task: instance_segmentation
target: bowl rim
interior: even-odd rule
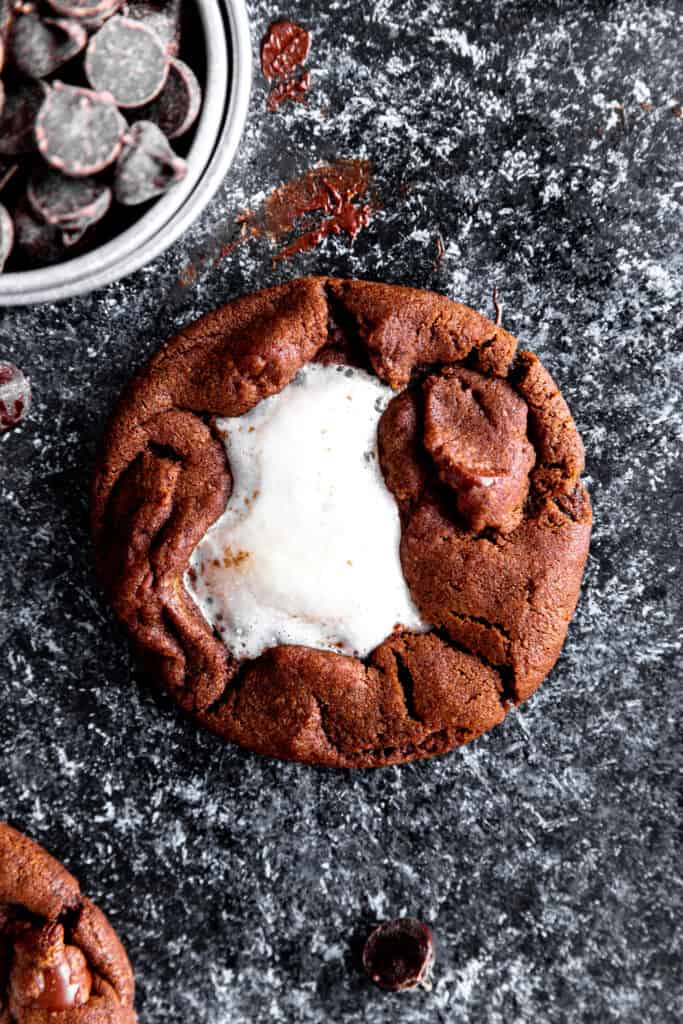
[[[251,39],[246,0],[194,0],[200,14],[206,49],[206,79],[202,113],[187,159],[189,173],[136,222],[108,242],[77,258],[49,267],[0,275],[0,307],[54,302],[97,290],[138,270],[171,246],[199,215],[218,189],[234,159],[247,119],[252,79]]]

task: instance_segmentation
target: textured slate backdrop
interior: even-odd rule
[[[187,237],[147,270],[90,297],[53,307],[0,312],[0,354],[23,365],[35,385],[34,413],[24,428],[0,441],[3,567],[0,600],[0,812],[60,855],[112,917],[136,963],[141,1021],[266,1022],[667,1022],[682,1018],[682,991],[674,970],[681,908],[676,856],[677,695],[681,485],[675,461],[680,432],[681,156],[680,3],[378,0],[374,3],[295,0],[278,10],[259,0],[252,5],[255,41],[274,14],[290,14],[314,28],[311,105],[264,116],[264,85],[257,77],[248,131],[237,164],[216,200]],[[541,692],[493,733],[460,753],[408,767],[358,774],[312,770],[263,760],[201,734],[139,680],[120,631],[98,601],[87,534],[87,483],[96,438],[117,392],[135,368],[176,328],[237,294],[304,272],[338,273],[432,287],[488,312],[494,283],[505,300],[504,324],[542,357],[562,386],[585,438],[596,525],[583,596],[562,659]],[[184,289],[177,286],[180,270],[260,194],[321,159],[365,155],[375,160],[383,208],[352,249],[341,239],[274,271],[265,239],[246,247]],[[382,996],[354,971],[351,939],[377,918],[408,912],[432,923],[440,944],[433,992]],[[434,270],[436,234],[441,233],[447,255]]]

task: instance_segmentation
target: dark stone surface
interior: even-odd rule
[[[0,597],[0,812],[60,855],[113,918],[137,967],[141,1021],[246,1022],[492,1022],[666,1022],[681,1019],[677,782],[681,480],[675,464],[681,429],[680,325],[683,320],[680,175],[683,125],[674,84],[680,69],[680,2],[401,0],[295,2],[276,11],[262,0],[252,5],[255,42],[272,14],[289,14],[314,27],[311,104],[266,116],[264,83],[257,77],[248,132],[236,166],[207,213],[183,241],[148,269],[95,295],[53,307],[0,312],[0,356],[21,364],[34,382],[35,410],[24,428],[0,440],[3,575]],[[225,299],[301,272],[340,273],[429,286],[488,312],[493,284],[505,298],[504,324],[542,357],[566,393],[585,440],[596,524],[584,592],[562,659],[541,691],[494,733],[454,755],[402,768],[351,775],[268,762],[203,735],[143,684],[93,582],[87,531],[87,485],[94,445],[120,386],[165,336]],[[182,289],[176,282],[188,259],[210,245],[246,204],[319,159],[364,155],[373,158],[383,207],[351,249],[342,238],[273,271],[265,239],[244,247]],[[434,928],[438,944],[434,990],[391,997],[375,990],[354,967],[354,943],[375,919],[403,913],[422,917]],[[447,253],[434,269],[438,233]]]

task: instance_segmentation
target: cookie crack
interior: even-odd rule
[[[507,711],[511,705],[518,702],[514,668],[510,665],[502,664],[495,664],[479,651],[472,650],[466,644],[455,640],[445,627],[435,627],[430,632],[452,649],[468,655],[475,658],[497,675],[500,681],[499,699],[502,709]]]
[[[215,715],[232,700],[231,715],[236,721],[240,722],[239,702],[240,692],[248,670],[253,663],[253,660],[244,659],[233,663],[234,671],[227,679],[222,691],[203,712],[206,716]]]
[[[341,748],[331,734],[329,724],[330,712],[328,707],[324,700],[316,693],[310,694],[317,710],[318,725],[325,740],[339,758],[343,759],[347,759],[350,755]]]
[[[393,651],[394,660],[396,666],[397,680],[401,688],[403,695],[403,700],[407,717],[412,721],[421,725],[425,724],[422,718],[418,713],[415,700],[415,689],[414,680],[409,668],[405,661],[399,652]]]
[[[500,623],[490,621],[484,617],[458,612],[449,608],[449,614],[453,617],[465,621],[473,622],[481,625],[488,629],[497,633],[505,640],[509,646],[512,642],[512,638],[510,632]],[[455,584],[449,584],[452,589],[456,589]]]

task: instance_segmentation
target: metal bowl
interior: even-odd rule
[[[194,0],[201,20],[206,57],[203,106],[187,159],[188,169],[186,177],[153,205],[138,221],[108,242],[77,258],[46,268],[0,275],[0,306],[36,304],[64,299],[100,288],[137,270],[155,258],[173,243],[201,213],[217,190],[232,164],[246,121],[251,86],[252,64],[249,24],[245,0]]]

